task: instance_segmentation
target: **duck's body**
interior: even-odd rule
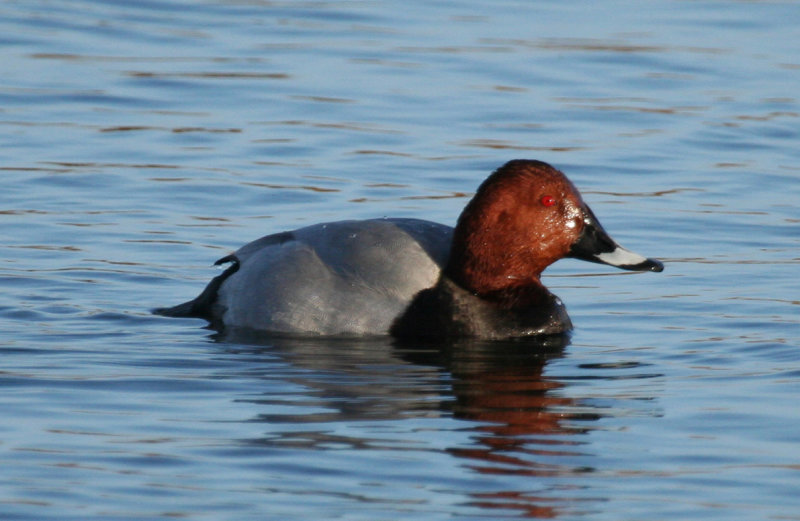
[[[573,327],[561,301],[546,289],[539,280],[542,269],[559,258],[569,256],[610,264],[624,269],[661,271],[661,264],[625,250],[609,238],[566,177],[545,163],[520,160],[509,162],[486,180],[460,217],[456,228],[419,219],[378,219],[317,224],[289,232],[270,235],[247,244],[216,264],[231,263],[226,271],[214,279],[196,299],[158,312],[170,316],[192,316],[206,318],[216,327],[246,328],[283,333],[323,335],[383,335],[436,338],[469,336],[492,339],[562,333]]]
[[[416,293],[435,284],[446,261],[453,228],[432,222],[412,219],[375,219],[359,221],[343,221],[313,225],[293,231],[267,236],[246,245],[221,261],[232,263],[211,302],[201,303],[208,318],[226,325],[286,333],[300,332],[324,335],[366,335],[387,334],[395,318],[402,313]]]

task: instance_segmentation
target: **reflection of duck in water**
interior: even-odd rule
[[[389,339],[272,338],[252,332],[230,331],[221,335],[227,346],[242,357],[245,375],[253,377],[260,366],[266,380],[278,383],[279,397],[270,392],[250,398],[264,412],[247,421],[264,422],[264,437],[252,440],[253,445],[306,450],[342,449],[365,452],[365,460],[402,457],[406,449],[412,463],[429,451],[451,454],[456,475],[462,476],[462,502],[487,511],[497,509],[517,511],[531,517],[554,517],[572,501],[568,498],[569,476],[582,476],[591,464],[591,438],[582,435],[592,430],[591,424],[609,414],[608,407],[593,409],[590,401],[574,398],[562,391],[569,384],[542,373],[551,361],[560,359],[568,339],[567,335],[548,337],[543,341],[490,342],[463,340],[446,347],[426,349],[418,344],[392,344]],[[435,470],[420,466],[396,471],[420,472],[420,486],[440,487]],[[549,488],[551,477],[558,477],[561,488]],[[243,346],[261,341],[269,347]]]
[[[538,433],[551,434],[572,434],[574,429],[562,427],[563,411],[553,414],[549,407],[571,405],[568,399],[551,396],[548,392],[564,387],[562,383],[542,376],[543,369],[550,360],[560,358],[569,340],[568,335],[554,335],[537,340],[500,342],[466,340],[444,346],[392,344],[381,339],[348,340],[339,338],[327,339],[272,337],[253,331],[233,330],[215,336],[254,365],[266,355],[279,357],[298,371],[292,378],[326,403],[325,418],[338,420],[385,419],[416,416],[415,411],[428,418],[433,413],[453,414],[455,418],[492,424],[480,431],[513,437]],[[431,400],[432,394],[442,394],[442,401]],[[449,382],[449,389],[442,389],[442,381]],[[343,406],[331,408],[333,402]],[[251,366],[247,374],[254,374]]]
[[[565,386],[562,382],[543,376],[543,371],[549,361],[560,356],[566,337],[549,338],[549,345],[539,346],[532,350],[529,346],[502,344],[501,349],[467,357],[455,356],[450,365],[453,377],[453,393],[456,400],[452,411],[456,418],[475,422],[475,443],[470,447],[450,448],[451,454],[466,461],[469,468],[483,475],[514,475],[514,488],[502,488],[492,491],[475,491],[470,503],[485,510],[518,511],[525,517],[540,518],[556,518],[561,507],[559,495],[543,497],[534,492],[543,488],[540,478],[571,474],[575,469],[548,460],[579,453],[577,447],[585,443],[572,437],[584,431],[569,424],[574,399],[553,393]],[[533,484],[524,477],[537,478]]]
[[[217,262],[231,265],[195,299],[177,306],[158,310],[162,315],[205,318],[218,328],[233,327],[306,335],[393,335],[403,338],[438,338],[471,337],[495,339],[562,333],[573,327],[562,302],[539,282],[542,270],[560,258],[573,257],[632,270],[662,271],[662,263],[623,249],[607,235],[574,186],[560,171],[540,161],[516,160],[503,165],[483,183],[458,220],[456,228],[417,219],[380,219],[326,223],[268,236],[250,243]]]

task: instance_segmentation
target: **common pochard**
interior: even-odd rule
[[[205,318],[216,328],[240,328],[305,335],[392,335],[403,338],[432,338],[470,337],[497,339],[566,333],[572,326],[564,304],[540,282],[541,271],[560,258],[571,257],[637,271],[663,271],[662,263],[626,250],[609,237],[567,176],[547,163],[532,160],[510,160],[483,182],[460,216],[455,228],[424,220],[401,218],[337,221],[261,237],[215,263],[229,265],[225,271],[213,279],[197,298],[177,306],[155,310],[164,316]]]

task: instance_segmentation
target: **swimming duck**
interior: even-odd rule
[[[542,284],[539,277],[545,268],[560,258],[571,257],[636,271],[663,271],[662,263],[622,248],[608,235],[568,178],[549,164],[533,160],[512,160],[495,171],[482,183],[453,228],[430,221],[406,218],[388,218],[329,222],[262,237],[215,262],[229,267],[212,280],[197,298],[174,307],[155,310],[164,316],[205,318],[216,328],[242,328],[302,335],[392,335],[397,337],[439,339],[463,337],[502,339],[566,333],[573,327],[563,303]]]

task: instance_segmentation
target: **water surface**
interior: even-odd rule
[[[107,1],[7,2],[0,6],[2,61],[0,84],[0,249],[0,387],[0,518],[12,520],[162,519],[223,520],[345,519],[350,520],[552,518],[590,520],[798,519],[800,348],[798,311],[800,248],[797,4],[793,2],[656,1],[643,8],[627,2],[395,2]],[[258,236],[321,221],[382,216],[415,216],[451,224],[481,180],[500,164],[517,157],[545,160],[569,173],[606,227],[624,246],[666,262],[663,274],[636,274],[565,260],[548,269],[545,282],[566,302],[577,329],[567,345],[463,343],[443,352],[376,339],[360,341],[216,336],[199,320],[167,320],[148,310],[192,298],[215,273],[213,261]]]

